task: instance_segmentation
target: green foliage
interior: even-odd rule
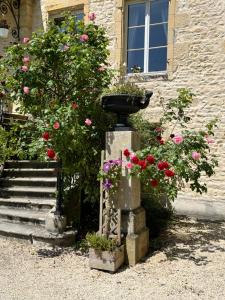
[[[117,245],[116,241],[113,239],[109,239],[104,236],[98,235],[95,233],[87,233],[86,238],[89,247],[97,250],[106,251],[113,251],[116,249]]]
[[[191,189],[201,194],[207,191],[207,186],[202,180],[202,176],[210,177],[214,174],[215,168],[218,164],[215,156],[211,154],[210,144],[211,140],[210,136],[214,135],[214,128],[217,122],[214,120],[206,124],[206,128],[199,131],[193,130],[188,130],[186,127],[187,122],[192,120],[185,112],[191,103],[193,95],[189,90],[183,89],[179,89],[177,98],[170,101],[165,107],[165,111],[161,121],[161,127],[155,128],[154,131],[148,134],[145,122],[140,122],[144,132],[147,137],[145,147],[135,153],[135,161],[129,156],[127,156],[127,161],[132,164],[131,168],[131,176],[137,176],[142,182],[144,191],[151,193],[152,197],[156,198],[160,195],[167,195],[169,200],[173,200],[177,197],[178,191],[182,189],[188,182]],[[173,124],[172,132],[167,136],[163,136],[163,130],[167,127],[169,122]],[[180,132],[176,132],[176,125],[179,129],[183,128]],[[161,163],[165,164],[164,168]]]
[[[8,137],[9,135],[1,125],[0,127],[0,146],[1,144],[0,149],[0,165],[4,163],[10,154],[10,149],[9,149],[7,144],[8,140]]]
[[[32,39],[27,44],[19,44],[9,47],[0,68],[2,72],[4,80],[13,102],[18,103],[20,112],[29,114],[33,116],[33,120],[27,125],[30,130],[24,129],[21,133],[21,139],[29,141],[29,150],[22,142],[18,157],[22,153],[29,157],[38,157],[43,160],[47,160],[47,150],[52,149],[56,155],[54,159],[62,159],[65,178],[79,174],[79,187],[85,191],[87,199],[95,201],[99,198],[99,186],[97,182],[97,175],[100,165],[100,154],[104,144],[105,131],[114,126],[110,115],[105,113],[101,108],[100,97],[104,89],[109,85],[112,75],[107,62],[109,52],[107,48],[108,42],[104,28],[91,22],[85,25],[83,21],[75,21],[73,16],[67,16],[61,26],[57,26],[52,23],[49,24],[47,31],[33,34]],[[47,133],[49,139],[44,139],[42,135]],[[58,129],[53,125],[59,124]]]
[[[108,89],[107,88],[104,92],[105,95],[118,94],[128,94],[134,96],[143,96],[145,91],[144,89],[140,88],[135,84],[131,82],[128,81],[128,82],[117,83],[112,86]]]

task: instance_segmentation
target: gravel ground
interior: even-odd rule
[[[156,248],[160,245],[161,249],[148,256],[145,261],[131,268],[124,267],[116,275],[89,269],[87,257],[78,255],[73,248],[55,250],[39,248],[12,239],[0,238],[0,300],[16,299],[23,300],[71,299],[75,300],[98,299],[129,299],[133,300],[189,299],[225,299],[225,223],[199,222],[189,219],[181,219],[173,224],[166,234],[151,244]]]

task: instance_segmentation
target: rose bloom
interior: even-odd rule
[[[80,41],[82,42],[86,42],[90,39],[89,38],[87,34],[82,34],[80,37]]]
[[[23,91],[25,94],[29,94],[30,92],[30,88],[25,86],[24,88],[23,86]]]
[[[128,149],[126,148],[123,152],[123,153],[125,157],[129,157],[130,155],[130,153]]]
[[[67,51],[70,47],[68,45],[64,45],[63,48],[64,51]]]
[[[48,141],[50,136],[48,132],[44,132],[42,135],[42,138],[47,141]]]
[[[165,142],[164,141],[164,140],[161,139],[159,142],[162,146]]]
[[[195,160],[199,160],[201,158],[201,154],[198,152],[194,151],[193,153],[192,151],[192,158]]]
[[[85,121],[85,123],[88,127],[89,126],[93,123],[92,122],[91,120],[87,118]]]
[[[148,155],[146,158],[146,159],[149,164],[154,164],[155,160],[155,159],[152,155]]]
[[[160,161],[157,166],[159,170],[163,170],[164,168],[164,162],[162,161]]]
[[[24,37],[22,41],[25,45],[27,43],[31,40],[27,37]]]
[[[173,177],[175,175],[174,171],[170,170],[165,170],[164,173],[167,177]]]
[[[172,139],[172,141],[176,144],[181,144],[183,141],[184,140],[182,136],[180,135],[175,135]]]
[[[77,103],[76,102],[72,102],[71,107],[73,107],[71,108],[75,110],[76,109],[79,107]]]
[[[54,159],[56,155],[56,154],[54,150],[50,148],[51,149],[47,149],[47,155],[50,159]]]
[[[216,141],[215,140],[208,136],[206,136],[205,139],[208,144],[212,144]]]
[[[96,19],[96,15],[93,11],[92,13],[89,13],[88,17],[90,21],[94,21]]]
[[[146,161],[144,160],[140,160],[139,159],[138,164],[141,168],[142,170],[146,169],[147,165]]]
[[[134,165],[130,162],[129,161],[126,165],[126,166],[127,169],[131,169],[133,166]]]
[[[163,162],[164,169],[168,169],[169,167],[169,163],[165,161],[166,162]]]
[[[54,130],[55,129],[59,129],[60,128],[60,124],[57,120],[53,125]]]
[[[23,72],[27,72],[28,71],[28,67],[25,65],[21,67],[21,69]]]
[[[100,66],[98,69],[99,72],[104,72],[105,71],[105,67],[104,66]]]
[[[28,56],[24,56],[23,59],[23,63],[25,63],[25,64],[30,62],[30,57]]]
[[[155,179],[154,179],[150,181],[150,185],[154,188],[158,186],[158,181]]]
[[[138,164],[139,160],[137,156],[135,155],[131,156],[130,155],[131,161],[132,163],[137,164]]]

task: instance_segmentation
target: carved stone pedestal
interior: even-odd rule
[[[141,201],[140,196],[140,183],[138,179],[133,177],[129,177],[129,170],[123,167],[121,182],[115,205],[119,207],[122,213],[121,222],[121,230],[126,239],[126,248],[125,252],[127,259],[129,265],[134,265],[147,254],[149,247],[149,231],[146,226],[145,215],[145,210],[140,205]],[[139,149],[140,145],[138,133],[134,131],[115,131],[106,133],[106,147],[105,158],[106,160],[115,159],[119,159],[121,156],[121,152],[126,148],[135,151]]]

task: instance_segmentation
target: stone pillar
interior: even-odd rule
[[[141,207],[140,190],[140,183],[138,179],[133,177],[129,179],[129,170],[124,168],[122,174],[120,187],[117,198],[117,202],[118,208],[121,208],[122,212],[122,232],[126,238],[126,253],[129,266],[130,265],[134,265],[147,254],[149,246],[149,231],[146,226],[145,217],[145,210]],[[121,152],[126,148],[133,151],[139,150],[140,142],[138,133],[134,131],[114,131],[106,133],[106,160],[115,159],[119,159],[121,156]]]

